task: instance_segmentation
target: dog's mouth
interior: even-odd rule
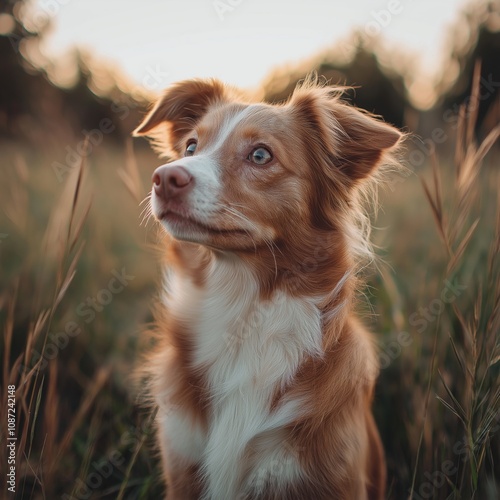
[[[169,227],[176,232],[181,232],[183,233],[188,232],[192,233],[192,232],[223,236],[231,236],[248,234],[248,231],[240,228],[221,228],[213,226],[197,220],[191,216],[182,215],[176,212],[169,210],[165,210],[157,216],[158,220],[163,221],[168,224]]]

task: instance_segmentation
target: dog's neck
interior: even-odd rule
[[[356,278],[349,270],[349,266],[339,267],[339,255],[314,253],[309,260],[304,259],[301,264],[290,261],[283,263],[273,255],[244,253],[224,252],[210,249],[200,245],[173,241],[170,255],[173,259],[174,271],[179,277],[186,289],[193,289],[190,293],[180,295],[189,301],[198,300],[201,308],[204,302],[208,300],[207,307],[218,297],[227,299],[228,304],[223,307],[226,317],[232,313],[234,326],[226,333],[228,342],[233,342],[246,334],[241,331],[246,316],[256,316],[256,308],[264,308],[270,313],[285,299],[290,303],[308,304],[318,310],[324,337],[328,333],[328,338],[323,338],[323,347],[328,348],[332,343],[337,341],[353,304],[354,292],[357,282]],[[238,304],[234,309],[229,306]],[[264,322],[260,327],[265,328]]]

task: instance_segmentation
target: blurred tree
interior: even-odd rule
[[[397,73],[396,69],[388,70],[382,67],[375,53],[367,47],[367,42],[361,37],[353,36],[354,55],[349,62],[344,62],[336,51],[326,53],[322,59],[310,63],[306,63],[295,69],[278,70],[271,74],[264,86],[264,96],[267,101],[279,101],[284,100],[290,95],[297,84],[313,71],[322,79],[332,84],[346,85],[356,87],[348,91],[347,95],[354,104],[369,111],[382,116],[386,121],[400,127],[404,125],[405,110],[409,107],[403,75]]]
[[[477,60],[481,63],[480,90],[480,102],[477,129],[483,128],[487,131],[500,122],[500,0],[492,0],[470,5],[469,9],[465,10],[457,23],[450,31],[450,58],[447,65],[444,69],[439,87],[442,97],[439,103],[444,112],[449,109],[453,110],[457,115],[459,105],[465,101],[471,93],[474,68]]]
[[[0,73],[1,77],[0,82],[0,135],[12,133],[13,118],[29,112],[30,106],[27,97],[30,86],[44,83],[41,75],[29,75],[21,64],[20,49],[25,41],[39,36],[39,33],[29,32],[13,13],[19,11],[25,0],[14,1],[10,0],[0,6]]]
[[[31,55],[40,56],[39,46],[50,24],[50,16],[36,16],[37,24],[29,19],[27,0],[9,0],[0,5],[0,87],[0,139],[21,140],[40,147],[60,146],[60,142],[69,143],[83,139],[87,132],[105,129],[105,134],[116,139],[123,140],[140,120],[137,108],[144,107],[144,102],[138,102],[114,85],[105,96],[96,95],[89,84],[93,78],[93,74],[82,54],[77,53],[72,56],[76,73],[72,86],[63,89],[51,82],[46,67],[58,68],[58,61],[48,63],[47,67],[32,61]]]

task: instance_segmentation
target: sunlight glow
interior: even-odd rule
[[[456,19],[458,10],[470,2],[462,0],[419,1],[409,0],[357,0],[346,2],[319,0],[292,2],[281,0],[270,2],[263,0],[146,0],[141,2],[126,0],[96,0],[50,1],[34,0],[32,14],[34,24],[49,22],[52,28],[39,50],[48,58],[55,59],[78,46],[93,54],[105,64],[119,65],[131,80],[150,92],[157,92],[174,81],[187,78],[214,76],[241,87],[256,88],[274,68],[303,61],[328,48],[340,52],[341,57],[349,58],[349,37],[354,30],[379,38],[387,53],[404,53],[409,62],[404,62],[418,78],[412,90],[422,93],[422,99],[413,99],[424,105],[433,100],[427,94],[443,61],[446,40],[444,34]]]

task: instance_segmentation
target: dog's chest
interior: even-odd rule
[[[277,390],[292,379],[305,355],[321,355],[321,328],[319,311],[311,300],[293,298],[279,292],[266,301],[259,300],[257,280],[243,265],[230,264],[212,268],[203,287],[197,287],[189,281],[174,280],[173,286],[180,288],[171,290],[171,310],[188,324],[194,340],[193,368],[204,368],[210,403],[208,432],[192,428],[192,421],[183,419],[181,414],[173,416],[165,431],[176,452],[200,463],[207,482],[208,498],[230,498],[245,484],[250,485],[278,472],[282,481],[289,475],[297,474],[297,462],[279,437],[284,427],[296,418],[301,401],[288,401],[276,409],[271,408],[272,399]],[[242,464],[251,454],[254,466],[248,473],[248,463]],[[190,303],[188,308],[182,299],[188,298]]]

